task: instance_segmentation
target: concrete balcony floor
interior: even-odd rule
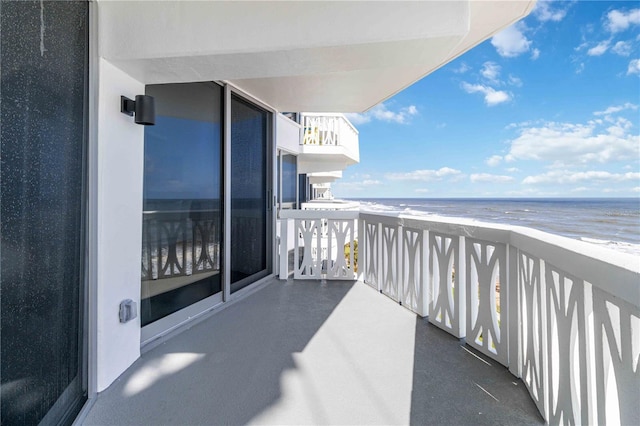
[[[522,383],[508,372],[506,368],[464,346],[463,342],[433,326],[361,282],[273,281],[254,294],[218,312],[147,352],[109,388],[100,395],[83,423],[87,425],[125,424],[152,425],[269,424],[385,424],[389,425],[410,424],[544,424]]]

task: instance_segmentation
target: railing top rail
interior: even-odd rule
[[[360,219],[391,225],[399,225],[426,230],[509,244],[559,267],[571,275],[585,280],[611,294],[637,306],[640,306],[640,257],[591,244],[586,242],[533,229],[519,226],[481,222],[470,219],[435,216],[414,216],[395,213],[375,212],[361,212]]]
[[[349,220],[355,220],[359,218],[359,211],[355,210],[280,210],[279,215],[280,219],[305,219],[309,220],[314,219],[326,219]]]
[[[357,129],[349,120],[344,114],[340,113],[302,113],[303,121],[304,123],[304,117],[327,117],[340,119],[346,123],[356,134],[359,134],[359,131]]]
[[[510,243],[531,255],[541,258],[571,274],[584,280],[599,288],[636,306],[640,306],[640,258],[636,255],[620,252],[566,237],[556,235],[530,228],[513,226],[510,232]]]
[[[187,209],[183,210],[147,210],[143,211],[143,215],[160,214],[174,214],[197,213],[203,213],[220,212],[220,209]]]
[[[327,201],[320,201],[315,200],[305,203],[301,203],[302,210],[348,210],[346,209],[354,210],[359,208],[360,204],[356,202]]]

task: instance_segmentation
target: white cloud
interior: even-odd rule
[[[378,180],[370,179],[365,179],[360,181],[339,181],[334,184],[334,189],[338,188],[341,189],[346,189],[356,191],[364,190],[373,186],[377,186],[382,184],[382,182]]]
[[[632,48],[632,43],[629,41],[618,41],[612,48],[611,50],[615,53],[621,56],[628,56],[631,54]]]
[[[522,184],[573,184],[589,182],[595,183],[608,182],[615,182],[636,181],[640,180],[640,173],[629,172],[625,173],[613,173],[605,171],[593,171],[579,172],[564,170],[555,170],[540,175],[528,176],[523,180]]]
[[[518,87],[521,87],[522,85],[522,80],[519,78],[512,75],[509,75],[508,79],[508,83],[511,85]]]
[[[470,181],[473,183],[506,183],[514,181],[513,177],[504,175],[497,175],[485,173],[481,173],[477,174],[470,174]]]
[[[417,115],[418,113],[417,107],[413,105],[401,108],[396,111],[389,110],[384,103],[380,103],[365,113],[348,113],[344,115],[355,125],[367,123],[375,119],[376,120],[388,122],[394,122],[400,124],[405,124],[409,122],[411,117]]]
[[[634,59],[630,61],[628,66],[627,75],[635,74],[639,74],[640,76],[640,59]]]
[[[531,43],[523,33],[525,27],[521,24],[514,24],[492,37],[491,43],[496,49],[499,54],[504,57],[515,57],[529,51]]]
[[[519,169],[515,167],[510,167],[512,168],[507,168],[506,171],[512,173],[518,172],[520,171]]]
[[[447,167],[443,167],[437,170],[427,170],[427,169],[401,173],[388,173],[385,175],[389,180],[395,180],[424,181],[426,182],[437,181],[447,178],[452,178],[454,179],[462,177],[462,171]]]
[[[640,193],[640,186],[636,187],[635,187],[631,189],[632,192],[636,192]]]
[[[501,67],[494,62],[489,61],[484,63],[480,72],[480,73],[485,79],[494,84],[500,84],[499,78]]]
[[[474,85],[464,82],[463,82],[461,86],[467,93],[480,93],[484,94],[484,98],[485,102],[488,106],[492,106],[497,105],[501,103],[506,102],[511,100],[511,95],[504,91],[498,91],[489,86],[478,84]]]
[[[494,155],[484,161],[488,166],[494,167],[498,165],[502,162],[503,158],[503,157],[498,155]]]
[[[591,120],[584,124],[549,122],[528,127],[520,128],[520,135],[515,139],[511,141],[510,151],[505,157],[505,161],[526,160],[548,161],[552,162],[554,166],[563,167],[569,164],[606,163],[616,161],[636,161],[640,156],[640,136],[632,134],[632,123],[627,119],[610,117],[606,120]]]
[[[585,67],[585,65],[584,63],[580,63],[576,69],[576,74],[580,74],[584,71]]]
[[[640,9],[632,9],[627,12],[618,10],[614,10],[610,11],[607,15],[607,19],[605,25],[607,29],[613,33],[621,32],[627,29],[632,25],[640,24]]]
[[[611,106],[606,109],[603,111],[597,111],[593,113],[594,115],[599,116],[609,116],[616,113],[626,110],[636,110],[638,109],[638,105],[633,104],[629,102],[625,103],[626,104],[615,106]]]
[[[610,44],[610,40],[606,40],[599,43],[595,46],[591,48],[586,53],[590,56],[600,56],[604,54],[609,48]]]
[[[472,68],[465,63],[463,61],[458,68],[454,69],[453,70],[454,73],[463,74],[470,70]]]
[[[568,9],[557,9],[552,6],[553,2],[549,1],[539,0],[536,5],[533,11],[534,16],[539,20],[543,22],[549,21],[558,22],[562,20],[566,15]]]
[[[539,58],[541,51],[537,48],[533,48],[531,54],[531,58],[532,60],[536,60]]]
[[[415,190],[416,193],[426,193],[430,192],[430,190],[426,188],[420,188]]]

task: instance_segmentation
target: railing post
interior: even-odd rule
[[[398,302],[402,305],[402,296],[404,293],[405,287],[403,282],[405,278],[406,270],[405,272],[403,251],[404,247],[404,226],[400,223],[396,228],[396,247],[397,251],[396,256],[396,272],[395,276],[396,288],[396,298]]]
[[[549,368],[548,347],[549,343],[548,338],[548,315],[547,302],[546,261],[540,258],[540,290],[541,300],[540,319],[541,317],[540,325],[542,332],[542,357],[541,357],[543,381],[543,391],[542,395],[543,407],[542,414],[545,421],[549,421],[550,404],[549,401]]]
[[[419,252],[419,256],[416,255],[418,264],[414,266],[415,270],[416,278],[419,287],[416,292],[416,299],[417,313],[423,318],[428,317],[429,305],[429,299],[428,295],[429,289],[427,284],[428,268],[424,265],[426,265],[428,257],[424,256],[428,246],[428,231],[417,229],[417,239],[419,243],[416,248],[416,251]]]
[[[289,258],[288,253],[289,253],[288,244],[288,231],[289,219],[280,219],[280,256],[279,275],[279,279],[284,280],[288,278],[288,263]]]
[[[357,221],[358,225],[357,229],[358,253],[358,272],[356,278],[359,280],[361,276],[364,283],[366,280],[367,257],[368,253],[366,252],[367,242],[367,234],[365,226],[365,222],[359,214]]]
[[[381,277],[382,269],[383,236],[382,235],[383,226],[381,222],[377,224],[378,228],[378,234],[377,232],[378,237],[377,264],[376,268],[377,286],[378,291],[382,293],[383,282],[383,278]]]
[[[521,320],[518,305],[519,282],[518,279],[518,249],[509,244],[507,247],[507,282],[504,287],[507,292],[507,303],[505,307],[505,317],[507,318],[508,360],[509,371],[516,377],[521,377],[520,364],[521,366],[521,355],[519,351],[520,343],[520,328]]]
[[[456,273],[458,276],[458,283],[456,290],[459,295],[457,302],[456,311],[458,314],[458,336],[461,338],[465,338],[468,330],[467,323],[467,316],[469,313],[467,312],[466,293],[467,286],[466,269],[466,243],[464,235],[459,237],[458,254],[458,263]]]

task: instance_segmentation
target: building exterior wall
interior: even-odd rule
[[[97,194],[98,198],[97,275],[97,391],[104,390],[130,365],[140,356],[140,318],[121,325],[118,315],[119,303],[125,299],[132,299],[140,307],[140,276],[142,233],[142,202],[144,151],[144,127],[135,124],[132,118],[120,112],[120,96],[134,97],[144,93],[145,87],[143,83],[134,79],[105,60],[99,59],[98,123],[98,148],[97,157],[98,171]]]

